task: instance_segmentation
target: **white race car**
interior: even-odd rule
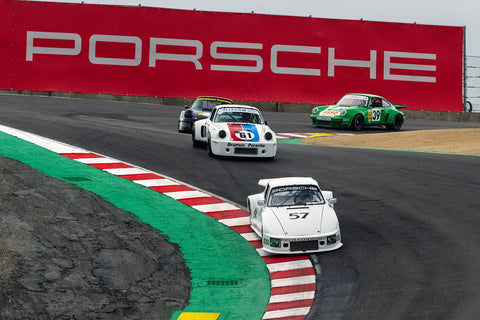
[[[206,145],[209,156],[229,156],[275,158],[277,149],[276,135],[267,125],[258,109],[254,107],[241,105],[219,105],[214,108],[210,114],[209,118],[196,121],[192,129],[192,140],[194,147]]]
[[[266,189],[261,193],[248,196],[247,207],[250,214],[250,223],[254,231],[262,238],[263,248],[266,252],[284,254],[292,254],[318,252],[335,250],[342,246],[339,223],[333,207],[337,200],[331,191],[322,191],[314,179],[305,177],[287,177],[289,178],[260,179],[258,184]]]

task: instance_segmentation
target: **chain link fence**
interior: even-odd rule
[[[480,112],[480,56],[466,56],[466,85],[465,90],[466,104],[464,107],[466,111]]]

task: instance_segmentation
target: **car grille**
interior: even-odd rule
[[[326,120],[318,120],[316,121],[317,125],[322,126],[330,126],[331,122],[332,121]]]
[[[234,151],[235,154],[243,154],[254,155],[258,154],[258,149],[256,148],[235,148]]]
[[[318,240],[313,240],[309,241],[306,241],[290,242],[290,251],[294,252],[295,251],[313,250],[317,250],[318,248]]]

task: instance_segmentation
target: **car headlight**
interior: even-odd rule
[[[219,137],[223,139],[224,138],[226,137],[226,132],[224,130],[220,130],[218,134]]]
[[[274,238],[270,238],[270,246],[273,247],[280,247],[280,239]]]
[[[341,115],[342,117],[346,115],[346,110],[342,110],[340,113],[340,117]]]
[[[314,107],[312,110],[312,114],[313,114],[317,113],[318,109],[318,107]]]
[[[336,243],[337,241],[337,237],[334,233],[334,235],[327,236],[327,245],[331,245]]]
[[[265,135],[265,139],[268,140],[272,140],[273,138],[273,136],[271,132],[266,132]]]

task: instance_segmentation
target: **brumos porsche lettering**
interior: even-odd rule
[[[226,146],[231,147],[239,147],[256,148],[265,148],[266,146],[265,144],[261,144],[241,143],[232,143],[230,142],[226,144],[228,145]]]
[[[216,41],[210,43],[209,53],[210,57],[218,61],[230,61],[230,64],[213,63],[208,66],[211,71],[260,73],[264,70],[264,60],[268,55],[270,62],[268,70],[275,74],[283,74],[313,76],[322,76],[322,70],[327,70],[327,77],[335,77],[336,67],[363,68],[369,69],[369,79],[377,79],[378,73],[377,68],[383,66],[383,80],[407,81],[436,83],[436,64],[437,56],[433,53],[426,53],[391,51],[383,51],[383,60],[378,57],[380,52],[376,50],[359,50],[360,55],[368,54],[369,58],[348,57],[350,59],[340,59],[335,48],[327,47],[327,65],[321,65],[325,59],[321,59],[322,51],[321,46],[314,46],[275,44],[268,49],[261,43]],[[88,41],[88,59],[90,63],[100,65],[113,65],[137,67],[142,64],[142,55],[145,45],[141,38],[136,36],[94,34],[85,39],[78,33],[27,31],[26,38],[26,61],[34,61],[36,55],[55,55],[78,56],[82,49],[82,41]],[[203,70],[205,66],[202,60],[206,50],[200,40],[150,37],[148,43],[148,66],[152,68],[157,67],[157,61],[180,61],[190,64],[197,70]],[[283,65],[279,58],[281,53],[299,53],[299,62],[302,55],[307,54],[318,56],[318,65],[313,65],[309,68],[292,65]],[[97,52],[97,47],[102,43],[121,44],[123,58],[100,56]],[[56,45],[46,45],[43,40],[52,40]],[[175,53],[166,52],[168,47],[176,47]],[[411,71],[419,71],[426,75],[412,75]],[[238,53],[225,53],[221,50],[227,48],[229,52],[238,50]],[[183,48],[187,48],[186,53],[177,53]],[[252,50],[257,50],[259,54],[252,54]],[[419,59],[428,61],[420,64]],[[403,63],[395,62],[399,60]]]

